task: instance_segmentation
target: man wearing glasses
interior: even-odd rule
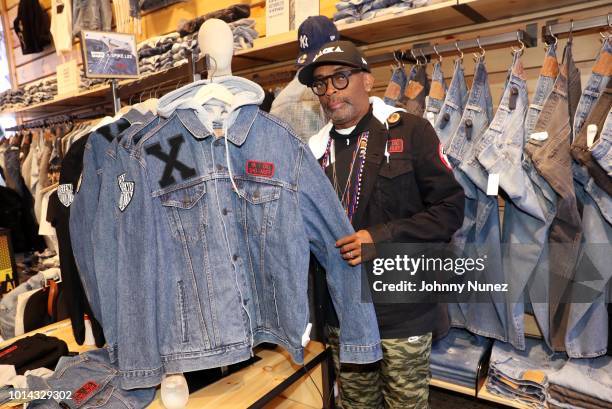
[[[463,222],[464,194],[443,154],[436,134],[428,121],[386,104],[380,98],[368,96],[375,82],[365,57],[350,41],[337,41],[325,44],[309,64],[300,71],[298,80],[313,90],[331,121],[309,140],[310,149],[320,161],[346,211],[356,233],[338,240],[336,245],[349,265],[357,265],[372,258],[371,254],[362,254],[362,244],[390,242],[447,242]],[[344,409],[409,408],[428,408],[429,362],[432,336],[443,336],[449,330],[448,316],[445,304],[375,304],[383,349],[383,360],[374,366],[339,366],[337,347],[338,326],[336,316],[329,320],[329,332],[340,389],[340,404]]]

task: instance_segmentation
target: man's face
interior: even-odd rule
[[[373,84],[373,79],[372,75],[366,72],[357,72],[351,74],[348,78],[348,86],[341,90],[337,90],[334,86],[331,79],[327,79],[327,88],[326,92],[323,96],[319,96],[320,103],[326,114],[335,126],[348,127],[355,125],[367,112],[369,108],[369,93]],[[341,65],[324,65],[316,68],[314,72],[314,80],[341,72],[348,72],[353,68]]]

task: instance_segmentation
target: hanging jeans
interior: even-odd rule
[[[476,160],[483,147],[483,136],[493,118],[493,107],[486,68],[482,60],[476,64],[473,85],[459,126],[449,142],[448,156],[456,170],[455,174],[461,172],[476,186],[477,203],[476,220],[473,238],[477,254],[467,254],[473,257],[487,257],[487,267],[484,271],[485,275],[482,279],[489,283],[504,283],[501,254],[499,213],[497,197],[487,196],[486,189],[488,175],[486,171]],[[498,339],[503,341],[507,341],[506,308],[504,298],[498,293],[490,293],[488,302],[475,302],[458,304],[466,319],[465,323],[452,323],[456,325],[464,324],[466,328],[477,334]]]
[[[561,70],[551,94],[548,98],[534,129],[535,133],[546,132],[546,137],[530,138],[526,147],[526,151],[540,175],[548,182],[558,196],[555,216],[549,234],[550,256],[549,260],[550,276],[549,299],[550,327],[550,345],[556,352],[565,350],[564,343],[568,314],[567,304],[562,303],[565,291],[573,278],[581,237],[581,222],[576,200],[571,167],[570,144],[571,127],[569,122],[567,66],[562,65]]]
[[[430,90],[426,100],[424,117],[435,127],[436,120],[446,97],[447,87],[442,70],[442,66],[440,62],[434,63],[434,65]]]
[[[547,230],[554,213],[542,211],[547,207],[546,200],[528,176],[530,163],[523,164],[523,150],[525,135],[524,118],[529,108],[525,73],[521,61],[515,58],[503,97],[495,117],[483,139],[484,148],[478,156],[479,163],[484,166],[489,174],[499,174],[499,184],[510,199],[505,202],[502,241],[503,269],[509,288],[506,299],[508,307],[508,340],[515,348],[525,349],[524,328],[524,318],[525,302],[531,299],[533,309],[541,329],[546,338],[548,331],[548,310],[546,300],[546,287],[541,284],[547,283],[547,275],[541,280],[534,280],[534,273],[539,265],[548,262],[543,256],[543,248],[547,238]]]

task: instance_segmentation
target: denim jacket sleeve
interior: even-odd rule
[[[95,317],[99,322],[103,322],[97,285],[93,267],[93,250],[90,233],[90,227],[91,215],[97,205],[97,191],[98,177],[92,157],[93,153],[90,140],[88,140],[84,152],[80,186],[75,186],[75,193],[70,212],[70,236],[74,257],[85,292]]]
[[[327,283],[340,323],[340,362],[362,364],[380,360],[382,356],[378,326],[373,304],[362,300],[360,268],[348,265],[334,244],[338,239],[354,232],[327,178],[311,152],[305,145],[301,145],[301,160],[298,181],[298,196],[299,206],[311,250],[327,272]]]

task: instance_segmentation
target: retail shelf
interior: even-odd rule
[[[527,409],[528,406],[520,402],[500,397],[491,393],[486,390],[486,381],[479,391],[477,398],[480,399],[510,407],[520,409]],[[458,385],[437,379],[432,378],[430,382],[430,386],[470,396],[475,397],[475,390],[464,386]]]
[[[485,19],[477,22],[482,22],[495,20],[514,17],[521,15],[533,13],[549,9],[553,6],[556,10],[569,5],[588,3],[584,0],[556,0],[552,2],[549,0],[459,0],[457,8],[466,10],[466,14],[472,14],[476,19],[483,18]]]

